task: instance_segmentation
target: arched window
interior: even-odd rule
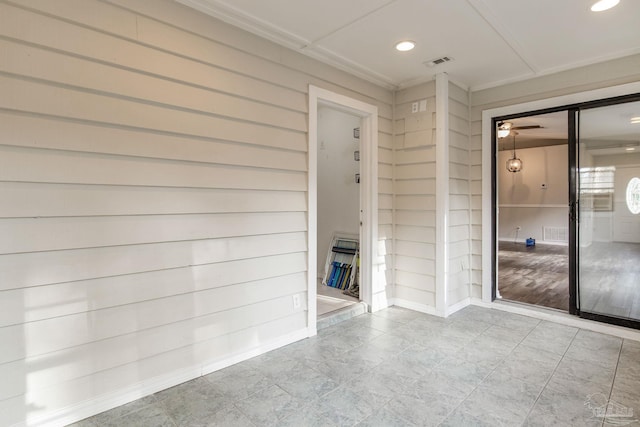
[[[629,210],[632,214],[636,214],[640,213],[640,179],[634,176],[629,182],[627,186],[626,193],[626,200],[627,206]]]

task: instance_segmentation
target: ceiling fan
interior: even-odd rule
[[[543,127],[539,125],[533,125],[515,126],[510,122],[502,122],[502,121],[498,123],[498,138],[503,138],[509,135],[512,130],[518,130],[539,129]]]

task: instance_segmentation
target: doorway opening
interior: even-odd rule
[[[358,268],[360,233],[360,117],[325,105],[319,105],[318,114],[317,217],[317,262],[318,270],[317,293],[317,314],[319,318],[330,313],[350,307],[360,301]]]
[[[566,110],[540,114],[501,118],[497,123],[496,199],[497,261],[496,296],[505,300],[561,310],[569,312],[569,271],[568,170],[568,114]],[[514,158],[520,162],[513,168]]]
[[[359,119],[359,150],[351,150],[347,163],[355,162],[353,151],[358,151],[359,184],[355,184],[356,178],[354,171],[352,178],[359,194],[359,206],[357,223],[359,230],[355,233],[358,237],[359,271],[359,299],[370,312],[373,308],[373,291],[375,277],[374,270],[374,260],[378,258],[378,233],[377,229],[378,219],[378,112],[376,106],[314,86],[309,86],[309,132],[308,243],[308,323],[309,335],[315,335],[317,331],[318,301],[318,278],[324,275],[324,264],[319,258],[325,259],[327,253],[321,254],[318,249],[319,201],[319,169],[320,165],[318,157],[320,152],[319,127],[319,110],[330,112],[339,112]],[[337,229],[333,233],[346,231]],[[329,142],[325,141],[325,151]]]

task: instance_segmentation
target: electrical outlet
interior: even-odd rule
[[[300,296],[299,294],[296,294],[292,296],[293,306],[294,309],[299,309],[301,305]]]
[[[419,102],[416,102],[412,103],[412,113],[418,113],[419,109]]]

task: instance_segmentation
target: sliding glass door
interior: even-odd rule
[[[576,146],[575,192],[574,203],[577,236],[575,240],[577,292],[576,299],[578,312],[582,316],[615,323],[638,327],[640,319],[640,101],[627,99],[601,105],[595,104],[577,109]]]
[[[494,297],[563,310],[582,317],[640,329],[640,93],[621,97],[581,103],[551,109],[494,118],[494,138],[496,142],[493,162],[494,246]],[[553,261],[533,262],[529,266],[515,268],[510,260],[526,261],[521,253],[539,255],[550,248],[554,250]],[[544,272],[563,260],[557,251],[563,248],[569,288],[561,286],[561,281]],[[547,230],[567,227],[562,240],[549,238]],[[518,158],[524,166],[515,171],[505,167],[512,158]],[[541,303],[559,289],[564,291],[555,296],[559,304]],[[553,198],[555,191],[563,191],[569,206],[560,199]],[[545,214],[537,217],[526,210],[545,208]],[[499,130],[509,124],[509,135],[500,137]],[[529,237],[539,236],[537,245],[528,245]],[[568,195],[565,169],[560,166],[563,160],[568,166]],[[542,290],[540,296],[534,293],[537,288]],[[535,153],[545,154],[536,158]],[[516,135],[518,140],[516,156]]]

